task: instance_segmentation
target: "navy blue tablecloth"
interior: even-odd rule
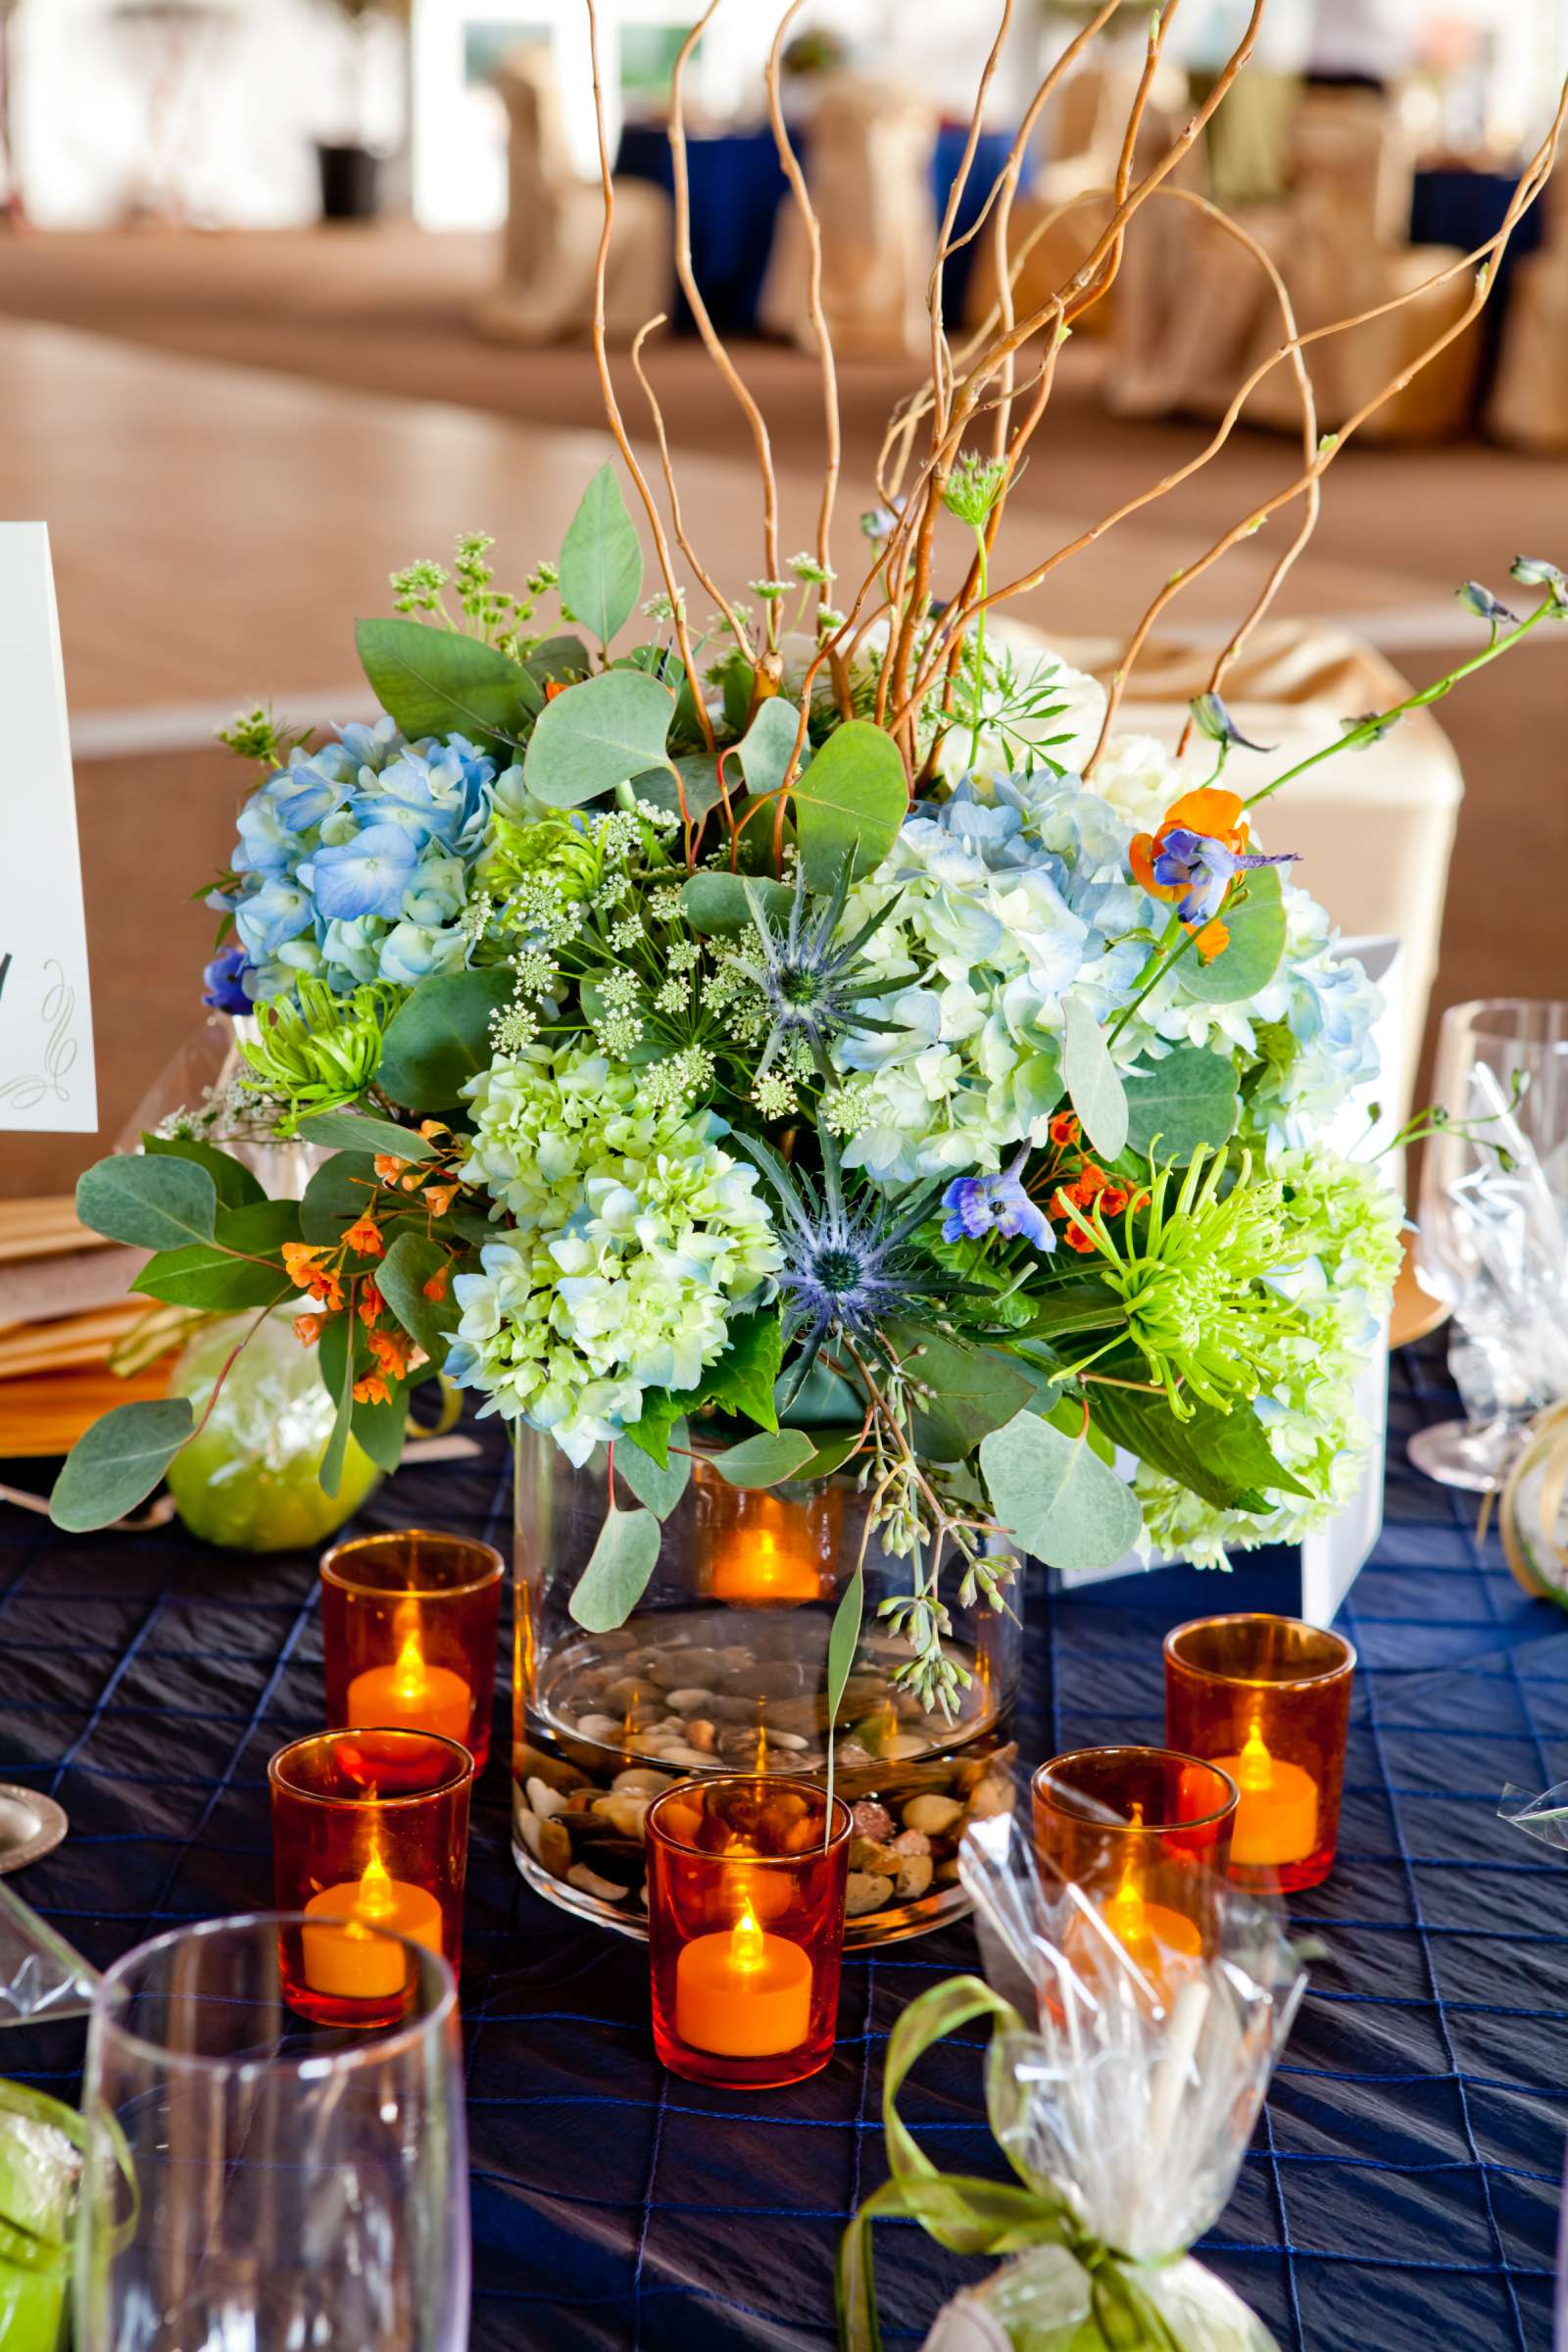
[[[1494,1818],[1504,1782],[1539,1788],[1568,1774],[1568,1633],[1556,1608],[1527,1599],[1475,1533],[1471,1501],[1419,1482],[1404,1464],[1400,1433],[1452,1407],[1432,1351],[1396,1359],[1388,1527],[1344,1617],[1360,1652],[1340,1862],[1328,1885],[1293,1902],[1295,1922],[1327,1944],[1232,2201],[1203,2250],[1293,2352],[1546,2352],[1568,2068],[1568,1999],[1562,1988],[1568,1873]],[[464,1985],[476,2253],[472,2352],[821,2352],[831,2345],[831,2260],[847,2214],[884,2176],[878,2112],[885,2039],[905,2001],[943,1974],[975,1964],[967,1927],[848,1965],[835,2058],[809,2084],[741,2098],[665,2077],[651,2051],[643,1949],[570,1922],[523,1887],[508,1852],[507,1698],[498,1674],[498,1750],[475,1799]],[[98,1964],[170,1924],[270,1902],[267,1757],[321,1721],[320,1647],[312,1560],[226,1557],[169,1530],[134,1538],[70,1538],[0,1504],[0,1777],[56,1792],[73,1818],[68,1843],[14,1884]],[[1185,1614],[1267,1593],[1267,1570],[1229,1582],[1174,1572],[1073,1598],[1031,1595],[1021,1740],[1025,1761],[1087,1740],[1159,1736],[1161,1632]],[[438,1523],[502,1536],[510,1503],[506,1465],[492,1449],[479,1462],[404,1471],[364,1513],[365,1525]],[[924,2060],[904,2107],[929,2147],[956,2170],[986,2166],[978,2038]],[[908,2227],[882,2231],[888,2340],[912,2345],[966,2268]],[[72,2096],[80,2029],[0,2034],[0,2069]]]
[[[778,208],[789,194],[770,126],[688,137],[693,274],[714,323],[722,332],[755,333]],[[622,131],[616,162],[617,173],[648,180],[672,192],[674,173],[663,124],[632,122]],[[961,237],[974,223],[1007,158],[1012,131],[982,132],[955,220],[954,238]],[[937,131],[930,164],[933,198],[940,221],[961,160],[968,126],[944,122]],[[944,311],[950,321],[959,320],[977,244],[960,245],[944,266]],[[689,307],[681,295],[674,324],[683,332],[694,328]],[[799,128],[791,134],[803,162],[807,159],[808,136]]]

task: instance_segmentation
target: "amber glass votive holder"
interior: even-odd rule
[[[1194,1754],[1142,1745],[1107,1745],[1069,1751],[1040,1766],[1031,1782],[1034,1844],[1043,1864],[1083,1892],[1137,1960],[1166,1952],[1203,1957],[1213,1935],[1213,1882],[1226,1871],[1238,1791],[1229,1776]]]
[[[278,1911],[305,1914],[304,1925],[283,1932],[281,1961],[284,1997],[297,2012],[320,2025],[379,2028],[403,2016],[411,1995],[402,1947],[383,1929],[445,1957],[456,1976],[461,1966],[462,1917],[472,1760],[466,1746],[446,1738],[403,1729],[340,1729],[297,1740],[276,1753],[270,1762],[275,1891]]]
[[[1329,1874],[1335,1857],[1355,1651],[1344,1637],[1296,1619],[1243,1612],[1189,1622],[1168,1634],[1164,1644],[1167,1739],[1212,1761],[1235,1779],[1241,1791],[1228,1866],[1233,1880],[1254,1889],[1293,1892],[1319,1885]]]
[[[462,1741],[482,1771],[489,1751],[504,1560],[495,1548],[475,1540],[420,1528],[355,1538],[329,1548],[321,1560],[322,1635],[328,1721],[333,1727],[383,1726],[424,1731]]]
[[[740,2088],[775,2087],[805,2079],[824,2067],[832,2050],[838,2009],[851,1822],[848,1805],[808,1781],[736,1776],[682,1782],[656,1798],[645,1819],[654,2037],[660,2059],[672,2073],[706,2083]]]

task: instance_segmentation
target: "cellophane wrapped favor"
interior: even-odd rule
[[[883,2107],[892,2179],[867,2201],[846,2234],[839,2274],[841,2337],[850,2352],[873,2352],[879,2343],[869,2227],[878,2217],[915,2219],[951,2250],[1010,2256],[980,2288],[963,2291],[938,2318],[925,2352],[1273,2352],[1274,2339],[1228,2286],[1187,2253],[1228,2202],[1277,2058],[1306,1984],[1301,1960],[1273,1908],[1212,1877],[1201,1886],[1198,1906],[1204,1959],[1170,1949],[1155,1936],[1128,1949],[1079,1887],[1044,1878],[1010,1822],[996,1819],[970,1830],[959,1867],[974,1903],[987,1982],[967,1976],[934,1986],[906,2009],[890,2040]],[[897,2097],[906,2072],[936,2040],[984,2015],[995,2021],[986,2073],[991,2131],[1017,2179],[1005,2181],[939,2174],[897,2114]]]

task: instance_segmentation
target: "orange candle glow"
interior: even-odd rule
[[[472,1692],[467,1682],[450,1669],[426,1664],[416,1625],[407,1632],[395,1664],[364,1670],[348,1683],[347,1720],[350,1727],[399,1728],[436,1734],[468,1744],[471,1725]]]
[[[1319,1810],[1317,1784],[1304,1769],[1270,1754],[1258,1721],[1254,1719],[1240,1754],[1215,1758],[1216,1765],[1235,1779],[1240,1792],[1232,1847],[1232,1863],[1254,1868],[1285,1865],[1302,1860],[1313,1852],[1317,1840]]]
[[[734,1929],[700,1936],[680,1948],[676,1977],[676,2033],[692,2048],[735,2058],[761,2058],[795,2050],[809,2038],[812,1972],[809,1955],[790,1938],[765,1933],[759,1923],[749,1894]]]
[[[789,1524],[774,1526],[766,1524],[743,1526],[713,1563],[710,1591],[714,1598],[733,1603],[789,1604],[816,1601],[821,1595],[821,1575],[815,1558],[789,1543]]]
[[[426,1890],[390,1877],[378,1851],[373,1848],[362,1879],[328,1887],[307,1900],[304,1912],[345,1923],[304,1928],[302,1936],[306,1982],[315,1991],[344,1999],[383,1999],[400,1992],[406,1980],[406,1956],[396,1944],[367,1929],[383,1929],[408,1937],[440,1956],[442,1949],[442,1917],[439,1903]]]

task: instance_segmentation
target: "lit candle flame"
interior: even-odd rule
[[[1269,1788],[1273,1781],[1273,1759],[1263,1739],[1259,1721],[1254,1718],[1240,1754],[1236,1777],[1242,1791],[1251,1794],[1259,1793]]]
[[[400,1700],[414,1701],[418,1700],[427,1688],[425,1665],[416,1628],[409,1631],[403,1642],[395,1667],[394,1690]]]
[[[1136,1865],[1136,1852],[1130,1848],[1122,1860],[1119,1884],[1106,1909],[1105,1918],[1112,1932],[1123,1944],[1129,1947],[1147,1938],[1146,1902]],[[1143,1827],[1143,1805],[1135,1801],[1131,1807],[1131,1825],[1135,1830]]]
[[[752,1906],[751,1897],[746,1896],[741,1916],[736,1923],[731,1937],[731,1958],[734,1968],[740,1973],[753,1974],[764,1965],[764,1936]]]

